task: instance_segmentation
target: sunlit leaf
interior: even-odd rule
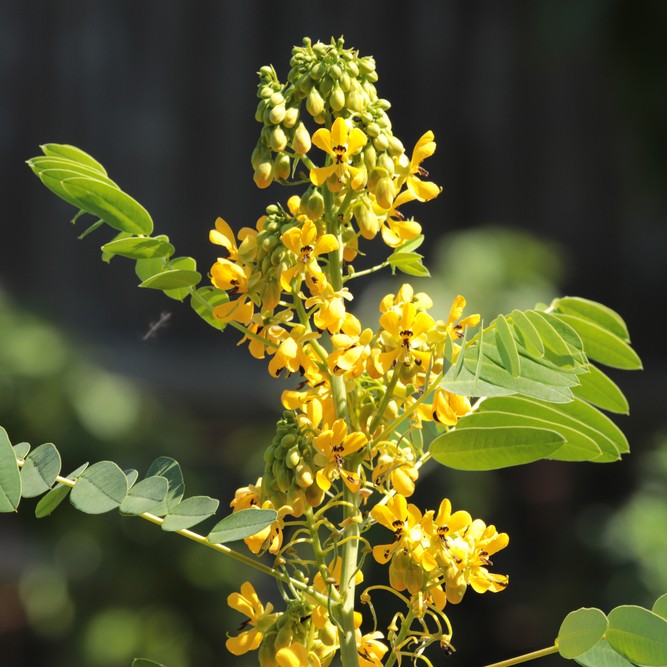
[[[87,153],[80,149],[74,146],[66,144],[48,143],[40,146],[44,154],[50,156],[59,156],[91,167],[105,176],[107,173],[105,169],[100,163]]]
[[[78,479],[71,493],[70,498],[72,505],[81,511],[90,514],[100,514],[118,508],[128,493],[127,478],[123,472],[115,463],[108,461],[101,461],[87,468]]]
[[[581,374],[578,378],[580,382],[579,386],[573,388],[573,393],[577,396],[600,408],[616,413],[623,414],[629,414],[629,405],[627,400],[619,388],[610,378],[591,363],[588,367],[588,373]]]
[[[207,536],[208,541],[215,544],[220,544],[240,540],[253,535],[263,530],[277,519],[277,511],[270,509],[252,509],[241,510],[230,515],[224,518],[216,524]]]
[[[629,370],[637,370],[642,368],[642,363],[636,352],[624,341],[606,329],[588,320],[572,315],[558,313],[557,317],[575,329],[583,341],[586,354],[590,359],[611,367]]]
[[[464,470],[490,470],[519,465],[547,458],[565,443],[563,436],[553,430],[523,426],[509,427],[502,426],[456,429],[440,435],[432,441],[430,451],[434,459],[448,467]]]
[[[564,297],[555,299],[552,305],[559,312],[572,315],[586,319],[606,329],[626,342],[630,341],[629,335],[626,324],[620,316],[610,308],[599,303],[579,297]]]
[[[15,453],[5,429],[0,426],[0,512],[6,512],[15,511],[18,507],[21,496],[21,479]]]
[[[575,661],[583,667],[635,667],[633,663],[629,662],[615,651],[606,640],[601,640],[585,653],[575,658]]]
[[[665,667],[667,663],[667,620],[659,615],[641,607],[632,605],[625,605],[614,608],[609,614],[609,627],[606,634],[606,639],[615,650],[632,662],[649,667]]]
[[[140,284],[140,287],[164,290],[171,290],[186,287],[191,287],[199,283],[202,277],[198,271],[173,269],[164,271],[149,278]]]
[[[22,486],[22,497],[29,498],[38,496],[49,490],[55,482],[61,470],[61,460],[59,452],[52,443],[46,443],[33,450],[25,460],[21,470]]]
[[[518,377],[520,372],[520,362],[516,344],[510,328],[507,321],[503,315],[499,315],[495,321],[496,344],[505,369],[514,377]]]
[[[30,451],[31,446],[28,442],[22,442],[12,446],[14,450],[16,459],[24,460],[27,456]]]
[[[659,597],[654,604],[652,608],[652,612],[659,615],[663,618],[667,619],[667,593]]]
[[[544,354],[544,345],[535,327],[523,311],[513,310],[510,317],[520,343],[532,357],[541,358]]]
[[[134,259],[142,259],[160,257],[166,258],[171,256],[175,250],[174,246],[170,243],[168,237],[164,235],[160,235],[153,237],[142,237],[132,236],[113,240],[102,246],[101,250],[108,255],[118,255]]]
[[[563,621],[558,632],[557,643],[560,655],[567,659],[572,659],[580,656],[593,648],[604,635],[607,628],[607,618],[601,610],[594,608],[582,608],[568,614]]]
[[[194,496],[184,500],[168,512],[164,519],[162,526],[163,531],[174,531],[187,529],[203,521],[216,513],[220,501],[206,496]]]
[[[69,195],[79,202],[81,208],[87,212],[97,216],[116,229],[138,235],[149,235],[153,230],[153,223],[151,217],[144,207],[126,193],[108,184],[98,180],[81,177],[74,177],[62,181],[62,186]]]

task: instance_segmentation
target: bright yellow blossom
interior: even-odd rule
[[[280,280],[282,288],[288,292],[292,291],[292,282],[295,277],[301,277],[305,274],[309,275],[316,282],[323,279],[323,274],[317,262],[317,256],[337,250],[339,246],[336,237],[331,234],[318,235],[317,227],[312,220],[306,219],[302,227],[293,227],[282,234],[281,241],[290,251],[296,255],[297,259],[293,266],[281,272]]]
[[[241,627],[251,626],[246,630],[234,637],[229,637],[226,642],[227,649],[234,655],[240,655],[259,648],[265,631],[271,626],[278,614],[272,613],[273,607],[270,602],[265,607],[260,601],[253,587],[248,581],[242,584],[240,593],[236,592],[229,595],[227,601],[229,606],[248,617]]]
[[[328,181],[329,189],[338,189],[349,181],[352,189],[359,189],[363,183],[364,175],[362,170],[349,164],[351,157],[360,151],[367,141],[366,135],[357,127],[348,132],[348,127],[346,122],[341,116],[334,121],[330,132],[327,128],[319,128],[312,136],[312,143],[325,152],[332,158],[332,164],[324,167],[316,167],[311,169],[310,176],[311,182],[318,187]],[[331,177],[335,177],[339,187],[331,187]]]
[[[314,444],[321,454],[314,460],[323,467],[317,473],[317,483],[325,492],[329,489],[333,480],[340,477],[350,490],[357,491],[362,483],[358,473],[345,470],[343,466],[345,457],[359,450],[367,444],[367,438],[363,433],[359,432],[348,433],[347,425],[343,419],[337,419],[330,429],[323,430],[314,440]]]
[[[428,172],[420,165],[424,160],[435,152],[436,146],[434,139],[434,135],[432,131],[427,131],[416,143],[410,162],[406,182],[407,189],[414,195],[414,198],[420,201],[428,201],[438,196],[441,190],[437,184],[427,181],[422,181],[420,177],[428,178]]]

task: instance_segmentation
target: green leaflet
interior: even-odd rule
[[[658,615],[667,620],[667,592],[657,599],[652,608],[652,612]]]
[[[0,427],[0,512],[8,512],[15,511],[18,507],[21,496],[21,479],[15,453],[8,436],[4,428]]]
[[[552,306],[556,312],[573,315],[577,316],[596,323],[600,326],[606,329],[625,342],[631,342],[626,324],[618,314],[608,307],[596,302],[579,297],[562,297],[554,300]]]
[[[216,319],[212,314],[214,307],[229,302],[229,296],[226,292],[213,286],[204,286],[195,290],[191,295],[190,302],[191,306],[196,313],[209,324],[215,328],[222,330],[226,327],[226,323]]]
[[[525,313],[515,309],[510,315],[518,343],[525,348],[529,355],[536,358],[541,358],[546,350],[537,330]]]
[[[250,508],[252,509],[241,510],[225,517],[215,525],[208,535],[207,540],[214,544],[220,544],[240,540],[258,533],[276,520],[278,516],[276,510],[268,509]]]
[[[484,400],[479,407],[477,414],[498,413],[512,414],[518,419],[530,418],[544,421],[543,427],[552,429],[562,434],[568,444],[579,441],[595,443],[598,450],[597,456],[581,459],[599,462],[611,462],[619,459],[620,455],[628,452],[628,444],[624,435],[610,419],[593,407],[578,399],[566,404],[547,403],[520,396],[492,398]],[[456,428],[465,428],[468,423],[475,424],[475,413],[461,419]],[[562,454],[568,453],[566,444],[564,450],[554,457],[560,459]]]
[[[61,460],[59,452],[52,443],[45,443],[32,451],[26,458],[21,470],[22,486],[21,497],[30,498],[41,495],[51,488],[60,472],[61,468]]]
[[[170,510],[164,518],[162,525],[162,530],[167,531],[175,531],[187,529],[203,521],[213,515],[217,510],[220,502],[207,496],[193,496],[182,501]]]
[[[387,259],[387,261],[394,274],[397,268],[403,273],[419,277],[427,277],[431,275],[422,262],[423,255],[415,252],[394,251]]]
[[[511,329],[507,321],[503,315],[499,315],[496,320],[496,341],[495,341],[499,354],[504,366],[514,378],[518,377],[520,373],[520,359],[516,343]]]
[[[161,663],[156,662],[145,658],[135,658],[132,663],[132,667],[167,667]]]
[[[43,518],[51,514],[65,499],[70,493],[71,487],[62,484],[58,484],[39,500],[35,509],[35,514],[36,518]],[[84,463],[66,477],[74,482],[83,472],[88,467],[88,463]]]
[[[79,176],[62,180],[61,184],[66,193],[77,201],[83,210],[98,217],[115,229],[133,234],[144,235],[149,235],[153,229],[152,219],[144,207],[131,197],[118,188],[99,180]]]
[[[14,452],[17,459],[24,460],[27,456],[31,449],[31,445],[27,442],[24,442],[13,445]]]
[[[635,667],[635,665],[624,658],[613,649],[606,640],[601,640],[585,653],[576,657],[575,661],[584,667]]]
[[[629,405],[627,400],[619,388],[610,378],[591,363],[588,365],[588,372],[579,376],[580,385],[572,389],[575,395],[602,409],[619,414],[629,414]]]
[[[634,663],[650,667],[665,667],[667,663],[667,621],[659,615],[641,607],[632,605],[624,605],[614,609],[608,614],[609,626],[606,634],[606,638],[612,648],[629,660]]]
[[[557,643],[560,655],[564,658],[569,659],[577,658],[591,649],[602,639],[607,628],[607,617],[601,610],[594,608],[583,608],[569,613],[563,621],[560,627],[557,639]]]
[[[174,254],[175,248],[169,241],[168,237],[164,235],[159,235],[155,237],[141,237],[133,236],[115,239],[108,243],[102,246],[101,250],[110,257],[114,255],[119,255],[133,259],[167,258]]]
[[[70,494],[70,500],[73,506],[85,513],[92,514],[98,514],[107,512],[117,508],[125,498],[128,491],[127,479],[124,473],[115,463],[108,461],[102,461],[92,465],[81,474]]]
[[[164,516],[180,503],[184,494],[184,482],[181,468],[177,461],[169,457],[164,456],[156,458],[150,466],[146,475],[147,478],[154,476],[163,477],[167,480],[169,489],[163,501],[151,509],[151,513],[160,516]]]
[[[199,283],[202,277],[200,273],[196,271],[196,261],[189,257],[179,257],[166,261],[162,258],[148,259],[141,259],[136,262],[136,274],[142,281],[139,286],[143,287],[163,290],[166,295],[177,300],[182,300],[192,292],[192,288]]]
[[[491,427],[485,426],[452,430],[437,437],[431,443],[430,452],[435,460],[449,467],[464,470],[490,470],[524,464],[547,458],[561,447],[565,441],[562,435],[552,430],[525,426],[503,426]]]
[[[71,145],[65,144],[48,143],[40,146],[44,154],[48,156],[57,156],[92,168],[102,174],[106,176],[107,172],[101,164],[84,151]]]
[[[560,423],[524,414],[515,414],[498,411],[482,411],[468,415],[459,421],[456,430],[485,427],[485,428],[526,426],[553,431],[561,435],[564,439],[562,446],[548,455],[548,459],[567,461],[589,461],[598,459],[602,453],[594,440],[587,435]]]
[[[150,476],[140,481],[131,487],[126,497],[120,504],[119,510],[122,514],[133,515],[137,515],[152,511],[158,504],[163,502],[169,490],[169,482],[165,477],[159,476]]]

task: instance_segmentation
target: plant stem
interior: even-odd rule
[[[485,667],[508,667],[550,655],[558,652],[558,647],[555,645],[546,648],[499,662],[488,665]]]

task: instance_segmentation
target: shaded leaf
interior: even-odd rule
[[[206,496],[194,496],[184,500],[172,509],[166,515],[162,524],[163,531],[174,531],[187,529],[203,521],[211,516],[216,512],[219,505],[219,501]]]
[[[267,509],[251,508],[252,509],[241,510],[225,517],[214,526],[207,536],[208,541],[215,544],[220,544],[240,540],[253,535],[263,530],[277,519],[278,515],[276,511],[271,509]]]
[[[128,492],[127,478],[123,472],[115,463],[108,461],[102,461],[92,465],[81,474],[71,492],[70,499],[72,505],[84,513],[93,514],[101,514],[117,508],[125,498]]]
[[[547,429],[521,426],[507,427],[488,427],[456,429],[440,435],[431,442],[430,451],[434,459],[449,467],[464,470],[490,470],[519,465],[546,458],[564,444],[564,438],[557,432]]]
[[[496,343],[504,368],[514,377],[518,377],[520,372],[520,364],[518,350],[511,330],[507,321],[503,315],[499,315],[495,321],[496,327],[495,331],[496,335]]]
[[[151,513],[160,516],[164,516],[180,503],[184,494],[184,483],[182,471],[177,461],[169,457],[163,456],[156,459],[149,468],[146,477],[157,476],[167,478],[169,489],[164,500],[156,506],[152,508]]]
[[[568,614],[563,621],[558,632],[557,643],[560,655],[567,659],[572,659],[580,656],[591,649],[602,639],[607,628],[607,618],[601,610],[594,608],[582,608]]]
[[[199,316],[212,326],[222,331],[226,327],[226,323],[216,319],[212,314],[213,309],[217,306],[228,302],[229,298],[227,292],[212,286],[204,286],[199,288],[192,293],[190,301],[191,306]]]
[[[169,483],[165,477],[157,476],[151,476],[142,480],[130,488],[127,495],[120,505],[119,509],[121,513],[129,515],[137,515],[152,511],[156,506],[164,500],[169,490]]]
[[[67,497],[71,491],[71,487],[59,483],[39,501],[35,509],[35,514],[36,518],[43,518],[51,514]],[[88,463],[84,463],[66,477],[74,482],[83,472],[88,467]]]
[[[6,512],[15,511],[18,507],[21,496],[21,479],[15,453],[5,429],[0,426],[0,512]]]
[[[544,357],[544,345],[536,329],[528,317],[522,312],[518,310],[514,310],[511,314],[511,319],[520,344],[525,348],[529,355],[538,358]]]
[[[667,619],[667,593],[657,599],[652,608],[652,612],[659,615],[663,618]]]
[[[27,456],[30,451],[31,446],[28,442],[22,442],[12,446],[13,447],[16,459],[24,460]]]
[[[155,275],[141,283],[140,287],[164,290],[170,290],[185,287],[190,287],[199,283],[202,277],[199,272],[190,270],[167,270]]]
[[[55,482],[61,470],[61,457],[55,446],[51,443],[45,443],[32,451],[26,459],[21,471],[22,485],[22,497],[29,498],[38,496],[49,490]]]
[[[135,658],[132,663],[132,667],[166,667],[161,663],[160,663],[144,658]]]

